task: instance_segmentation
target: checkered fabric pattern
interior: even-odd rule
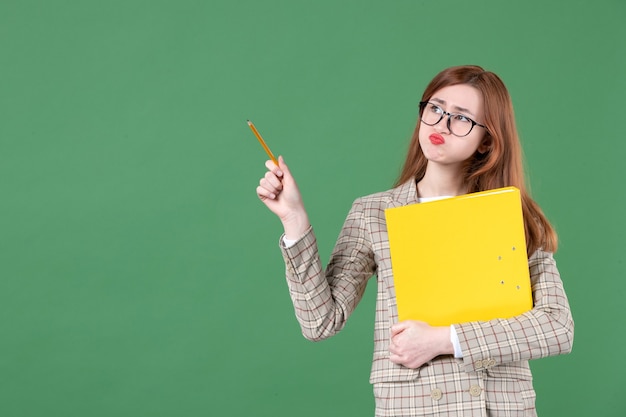
[[[286,266],[287,281],[297,318],[305,337],[311,340],[326,339],[341,330],[361,299],[370,278],[375,275],[378,281],[373,358],[370,381],[374,386],[377,416],[535,416],[535,397],[528,360],[571,352],[574,325],[566,295],[552,254],[539,250],[530,257],[529,261],[534,307],[531,311],[510,319],[499,320],[455,324],[463,352],[463,360],[441,355],[418,369],[409,369],[389,361],[390,326],[398,321],[384,209],[417,203],[416,182],[411,181],[394,189],[357,199],[350,210],[328,264],[324,270],[319,256],[315,234],[311,228],[290,248],[281,247]]]

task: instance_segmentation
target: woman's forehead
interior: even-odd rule
[[[436,91],[432,96],[429,101],[445,106],[448,112],[454,112],[471,113],[475,116],[481,114],[482,112],[483,101],[481,92],[474,87],[464,84],[457,85],[447,86]]]

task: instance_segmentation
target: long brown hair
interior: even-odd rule
[[[476,152],[464,165],[464,180],[469,193],[511,186],[517,187],[521,191],[528,255],[540,248],[554,253],[557,248],[557,234],[535,201],[531,198],[526,189],[522,158],[522,151],[516,127],[512,102],[509,93],[501,79],[495,74],[477,66],[459,66],[446,69],[436,75],[424,91],[421,101],[428,101],[439,89],[452,85],[465,84],[473,87],[482,93],[485,115],[483,123],[488,129],[484,141],[488,146],[488,152],[482,153]],[[409,147],[405,162],[395,186],[410,180],[419,180],[424,176],[428,161],[424,155],[419,144],[419,136],[420,120],[418,119]]]

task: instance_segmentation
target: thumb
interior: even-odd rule
[[[391,337],[393,337],[407,329],[409,326],[409,322],[407,321],[402,321],[392,325],[391,330]]]
[[[293,179],[293,177],[290,171],[288,166],[285,162],[283,156],[282,158],[282,155],[278,157],[278,166],[280,170],[281,170],[283,174],[283,178],[286,178]]]

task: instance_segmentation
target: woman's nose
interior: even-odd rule
[[[442,118],[438,123],[434,125],[435,129],[440,133],[450,133],[449,123],[450,121],[450,117],[448,114],[444,114]]]

